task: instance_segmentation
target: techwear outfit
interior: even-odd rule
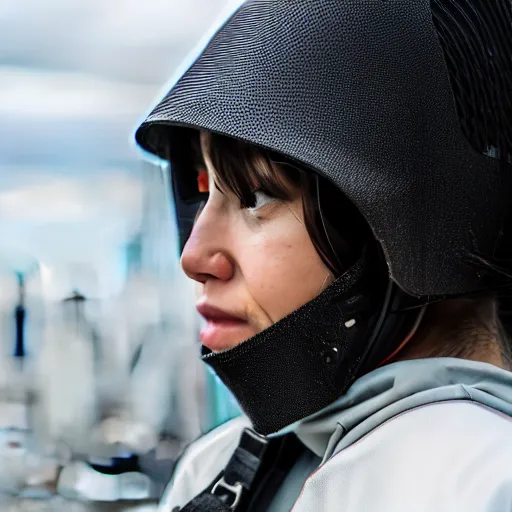
[[[183,147],[201,129],[239,139],[279,154],[331,182],[362,213],[382,251],[382,261],[375,261],[367,250],[319,296],[273,326],[227,352],[213,354],[203,347],[203,358],[233,392],[258,435],[245,432],[236,451],[230,442],[240,437],[237,422],[225,426],[193,445],[185,456],[168,493],[168,506],[191,510],[355,510],[465,510],[484,511],[512,509],[512,484],[507,466],[511,384],[509,373],[486,364],[450,359],[404,361],[374,370],[395,350],[419,320],[423,306],[434,301],[493,291],[512,284],[500,266],[506,259],[506,238],[512,183],[512,6],[510,0],[494,0],[489,4],[471,0],[249,0],[234,7],[199,54],[138,129],[135,137],[142,148],[170,162],[181,243],[186,242],[200,199],[193,165]],[[195,461],[199,463],[198,486],[186,482]]]

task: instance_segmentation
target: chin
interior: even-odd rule
[[[225,328],[218,328],[216,325],[213,329],[211,326],[202,330],[200,337],[202,344],[210,350],[215,353],[225,352],[232,349],[248,340],[256,334],[252,329],[244,328],[244,332],[237,335],[233,332],[229,332],[229,329]]]
[[[231,341],[227,341],[220,346],[214,350],[211,351],[217,353],[225,352],[231,350],[244,343],[248,341],[248,340],[253,336],[245,338]]]

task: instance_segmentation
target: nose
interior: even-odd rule
[[[210,279],[218,279],[224,281],[230,280],[234,274],[234,264],[223,241],[225,236],[225,232],[220,219],[216,220],[207,207],[200,214],[195,223],[190,236],[186,243],[181,256],[181,266],[188,277],[200,283],[204,283]]]

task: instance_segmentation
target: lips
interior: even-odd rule
[[[206,347],[215,352],[225,351],[232,348],[253,335],[252,331],[247,321],[240,316],[234,315],[210,305],[203,303],[197,304],[197,310],[206,321],[206,325],[201,331],[200,335],[201,341]]]
[[[197,307],[198,312],[207,320],[222,322],[223,321],[228,321],[245,322],[245,320],[239,316],[234,315],[226,312],[213,306],[203,303],[199,303]]]

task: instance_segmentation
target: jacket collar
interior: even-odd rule
[[[397,362],[378,369],[358,379],[343,396],[317,413],[280,431],[278,435],[294,431],[306,446],[319,456],[327,458],[343,438],[345,445],[351,444],[387,420],[410,409],[435,402],[460,399],[471,400],[491,407],[512,417],[512,373],[489,364],[452,358],[434,358]]]

